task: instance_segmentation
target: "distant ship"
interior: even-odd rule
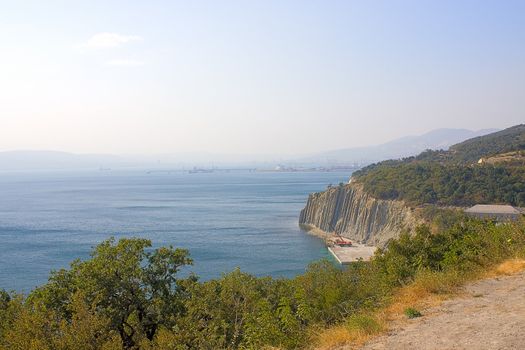
[[[193,169],[189,170],[188,169],[188,173],[192,174],[201,173],[212,173],[215,171],[212,169],[206,169],[194,167]]]

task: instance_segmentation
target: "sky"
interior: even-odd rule
[[[198,152],[237,154],[303,154],[327,150],[376,144],[407,135],[421,134],[436,128],[503,128],[525,122],[525,1],[500,0],[468,1],[328,1],[247,0],[239,1],[110,1],[0,0],[0,151],[23,149],[63,151],[81,153],[143,154]]]

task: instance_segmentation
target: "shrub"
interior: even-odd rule
[[[375,318],[369,315],[363,314],[355,314],[348,317],[345,323],[346,327],[352,332],[356,332],[361,333],[367,335],[372,335],[378,333],[383,330],[383,325]]]
[[[211,281],[197,282],[194,278],[176,279],[177,269],[191,261],[184,250],[165,248],[149,251],[150,242],[146,240],[106,241],[94,249],[91,259],[83,262],[75,261],[69,269],[53,273],[48,283],[37,289],[26,299],[0,291],[0,349],[18,348],[24,349],[33,344],[42,349],[68,349],[79,342],[88,350],[128,348],[181,350],[186,349],[260,349],[268,348],[296,349],[311,345],[308,335],[316,332],[324,344],[338,344],[345,341],[362,340],[382,330],[382,323],[375,317],[377,309],[387,305],[398,305],[397,313],[403,312],[410,318],[422,316],[419,311],[410,306],[418,305],[416,300],[430,293],[449,293],[471,276],[507,258],[525,256],[525,221],[503,224],[457,217],[456,222],[447,219],[446,228],[433,233],[428,226],[418,227],[412,235],[405,233],[378,252],[369,263],[361,262],[342,268],[326,260],[312,263],[305,273],[292,279],[259,278],[236,270]],[[401,303],[395,301],[396,289],[407,284],[412,292]],[[524,266],[523,260],[516,259],[502,267],[502,273],[516,271]],[[329,326],[331,331],[317,332]]]
[[[410,319],[417,318],[422,316],[421,312],[414,308],[410,307],[409,307],[404,310],[404,314]]]

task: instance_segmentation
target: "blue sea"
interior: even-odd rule
[[[328,185],[348,181],[349,172],[298,172],[292,173],[239,171],[189,174],[180,172],[149,172],[145,170],[123,171],[0,173],[0,288],[27,293],[36,286],[46,282],[51,270],[67,267],[76,258],[87,259],[93,246],[110,237],[144,237],[152,240],[154,247],[168,245],[189,249],[195,264],[190,269],[203,280],[217,277],[238,267],[243,271],[259,276],[290,277],[303,273],[308,263],[329,256],[322,241],[301,231],[298,226],[298,216],[310,192],[321,191]]]

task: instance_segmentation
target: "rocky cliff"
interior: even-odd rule
[[[398,236],[403,229],[412,227],[416,224],[416,220],[411,210],[400,201],[379,200],[366,193],[359,184],[354,183],[330,188],[323,192],[310,194],[305,208],[301,211],[299,223],[303,228],[319,233],[337,233],[354,240],[383,247],[389,239]]]

